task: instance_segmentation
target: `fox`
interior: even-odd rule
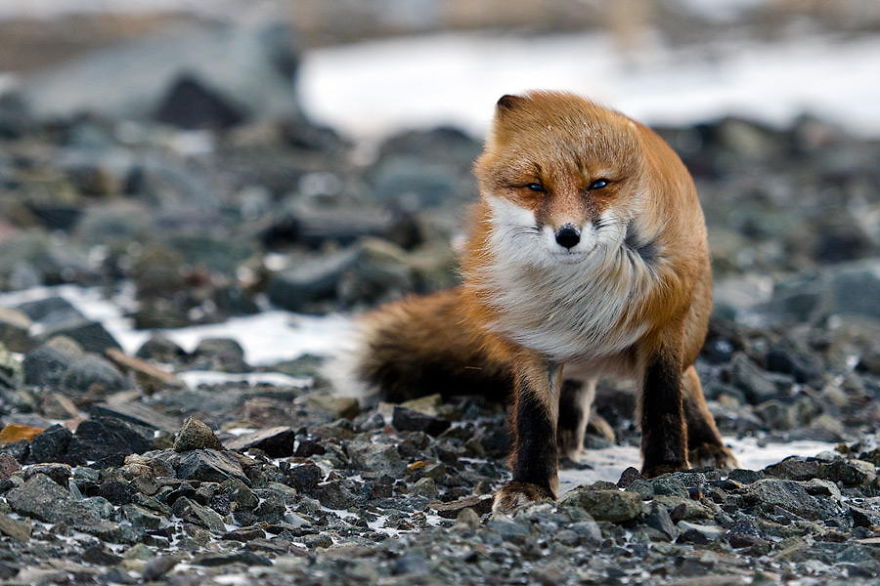
[[[521,95],[504,95],[498,100],[484,148],[473,167],[479,190],[461,260],[461,284],[449,290],[393,302],[362,317],[363,347],[357,360],[356,376],[391,402],[433,393],[510,396],[511,479],[494,493],[493,511],[505,513],[530,502],[557,498],[559,455],[581,462],[588,457],[583,442],[599,378],[634,379],[638,390],[637,417],[641,431],[642,475],[652,477],[702,464],[731,469],[739,463],[724,441],[708,408],[694,364],[704,342],[712,305],[712,279],[706,227],[693,178],[671,147],[655,132],[621,113],[569,92],[531,91]]]

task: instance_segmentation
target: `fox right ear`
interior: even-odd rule
[[[500,110],[510,110],[514,108],[523,99],[519,96],[512,95],[506,94],[501,97],[497,102],[497,108]]]

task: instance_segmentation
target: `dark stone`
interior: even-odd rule
[[[17,306],[18,310],[24,313],[33,321],[42,324],[55,324],[68,322],[78,320],[84,320],[85,316],[72,304],[65,298],[58,296],[54,296],[38,300],[23,303]]]
[[[185,361],[188,355],[176,342],[160,334],[154,334],[145,342],[141,346],[137,351],[135,356],[142,359],[169,364],[179,364]]]
[[[447,420],[431,416],[414,410],[399,406],[395,406],[392,417],[392,425],[397,429],[401,431],[421,431],[433,436],[436,436],[442,433],[451,426],[451,422]]]
[[[110,348],[122,349],[119,344],[100,322],[76,319],[77,320],[67,320],[58,324],[52,324],[42,331],[39,338],[45,341],[57,336],[66,336],[77,342],[85,351],[100,354]]]
[[[57,462],[80,463],[84,462],[85,460],[70,456],[68,453],[74,434],[60,424],[56,424],[48,428],[34,438],[31,443],[30,452],[31,460],[35,462]]]
[[[121,556],[109,552],[102,547],[96,546],[85,548],[82,555],[82,560],[87,563],[103,566],[112,566],[121,563],[123,559]]]
[[[324,475],[320,467],[312,463],[305,463],[291,466],[287,473],[287,480],[288,484],[298,490],[307,494],[312,494],[314,490],[323,479]]]
[[[125,421],[110,417],[95,417],[80,423],[69,449],[69,453],[79,461],[111,459],[120,463],[125,456],[132,454],[138,454],[151,450],[153,446],[153,433],[150,429]]]
[[[155,114],[155,119],[160,122],[188,130],[206,129],[219,130],[239,125],[245,120],[245,113],[215,90],[208,87],[195,76],[185,74],[180,76],[173,82],[160,102]]]
[[[678,535],[678,531],[667,509],[658,503],[651,503],[649,507],[647,515],[645,517],[645,523],[650,527],[654,528],[670,540],[674,540]]]
[[[210,508],[203,506],[192,500],[186,497],[181,497],[176,500],[172,506],[173,514],[185,521],[205,528],[214,533],[223,533],[227,530],[221,516]]]
[[[640,474],[639,470],[633,467],[627,467],[623,472],[620,478],[617,483],[618,488],[627,489],[634,481],[642,479],[641,472]]]
[[[325,506],[332,509],[341,510],[346,510],[358,505],[358,497],[347,487],[345,482],[340,480],[325,482],[318,485],[313,492],[313,495]]]
[[[244,451],[251,448],[260,449],[270,457],[277,458],[293,456],[295,436],[294,430],[285,426],[279,426],[239,436],[226,442],[227,448],[231,450]]]

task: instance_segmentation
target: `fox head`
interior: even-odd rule
[[[474,167],[481,193],[488,206],[493,234],[528,264],[577,264],[594,255],[639,239],[637,218],[644,214],[650,188],[641,127],[623,115],[571,94],[555,92],[531,92],[523,96],[503,96],[498,102],[492,128],[483,152]]]

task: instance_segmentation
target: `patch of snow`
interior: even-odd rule
[[[312,383],[312,379],[308,377],[293,377],[282,373],[272,372],[238,373],[229,373],[214,371],[188,371],[177,374],[189,388],[196,388],[203,385],[210,386],[220,385],[228,383],[245,383],[251,386],[262,385],[268,385],[280,387],[308,388]]]
[[[255,366],[271,364],[309,354],[330,356],[337,355],[340,348],[349,345],[354,332],[352,319],[346,315],[308,316],[280,310],[272,310],[248,316],[234,317],[226,322],[171,329],[135,330],[132,321],[124,313],[135,308],[134,296],[131,287],[124,288],[121,294],[108,300],[99,288],[84,288],[71,285],[53,287],[40,287],[26,290],[0,294],[0,306],[8,307],[57,295],[63,297],[75,306],[89,319],[100,321],[128,354],[132,354],[154,333],[161,333],[188,351],[192,351],[201,339],[212,337],[228,337],[236,339],[243,348],[247,362]]]
[[[617,482],[625,469],[629,467],[640,468],[641,460],[639,449],[633,446],[614,446],[609,448],[587,451],[586,463],[592,468],[583,470],[571,469],[559,469],[560,495],[576,487],[600,481]],[[731,447],[744,469],[759,470],[793,455],[812,457],[824,452],[833,451],[835,444],[831,443],[807,440],[784,443],[770,443],[760,446],[756,438],[745,438],[741,439],[725,438],[726,443]]]
[[[732,114],[747,116],[773,124],[785,124],[806,110],[847,126],[853,132],[868,136],[880,133],[876,105],[880,100],[880,85],[874,82],[880,47],[878,37],[842,40],[832,36],[817,35],[772,43],[756,41],[726,41],[704,46],[668,47],[655,38],[630,58],[618,51],[613,37],[602,32],[544,36],[506,36],[481,33],[444,33],[314,49],[305,55],[299,85],[306,109],[318,119],[361,139],[374,139],[400,128],[452,123],[478,134],[484,134],[499,96],[537,88],[569,90],[587,95],[648,123],[684,124]]]

